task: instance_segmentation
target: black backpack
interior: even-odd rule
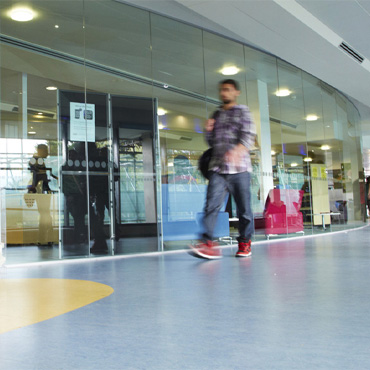
[[[210,148],[204,152],[201,156],[198,161],[198,168],[199,170],[206,179],[209,179],[209,164],[212,157],[212,148]]]

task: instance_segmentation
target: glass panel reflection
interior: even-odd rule
[[[114,169],[120,170],[115,173],[113,190],[114,196],[113,211],[117,219],[117,223],[115,235],[115,254],[121,254],[157,251],[159,247],[157,226],[158,218],[158,202],[160,198],[157,192],[157,158],[155,154],[157,151],[155,109],[155,102],[150,98],[145,98],[118,96],[111,96],[112,110],[112,121]]]
[[[121,209],[121,219],[123,223],[134,223],[145,222],[144,182],[143,153],[142,139],[129,139],[119,138],[120,169]]]
[[[218,82],[226,77],[221,73],[234,73],[242,88],[239,102],[250,107],[259,130],[255,146],[251,152],[253,168],[251,190],[257,239],[278,230],[264,230],[266,216],[280,218],[284,226],[276,236],[296,233],[291,214],[301,213],[305,233],[317,233],[359,226],[366,218],[359,124],[362,118],[354,105],[336,90],[288,63],[239,43],[174,20],[114,1],[48,1],[32,0],[28,4],[39,16],[32,22],[21,23],[12,21],[7,13],[15,1],[2,0],[0,4],[1,21],[0,66],[1,86],[0,99],[0,184],[6,221],[7,251],[8,263],[142,252],[158,250],[158,238],[163,215],[163,232],[165,249],[183,248],[185,239],[197,237],[194,226],[203,207],[207,183],[197,169],[198,158],[207,147],[203,137],[203,122],[219,103]],[[74,120],[89,120],[91,114],[84,104],[94,104],[97,110],[96,124],[93,130],[84,129],[79,138],[70,134],[70,100],[58,120],[58,91],[66,93],[78,92],[76,100],[84,106],[74,111]],[[226,208],[230,218],[231,235],[237,225],[235,201],[229,198]],[[115,101],[116,107],[109,102],[110,97]],[[49,19],[59,19],[58,25]]]

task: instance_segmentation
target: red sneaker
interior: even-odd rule
[[[238,250],[236,254],[236,257],[247,257],[251,256],[252,252],[251,251],[251,240],[247,241],[249,242],[239,242],[238,245]]]
[[[198,257],[201,257],[207,259],[218,259],[222,258],[222,255],[220,251],[217,247],[217,243],[214,243],[210,241],[205,242],[207,243],[201,242],[195,245],[190,245],[190,247],[195,255]]]

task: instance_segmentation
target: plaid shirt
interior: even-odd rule
[[[233,174],[247,171],[252,172],[251,160],[249,150],[244,153],[241,163],[237,166],[233,163],[225,161],[225,154],[231,149],[240,143],[248,149],[252,148],[255,142],[256,130],[255,124],[252,120],[251,114],[247,106],[241,105],[237,105],[226,111],[221,107],[213,113],[212,117],[215,121],[214,129],[210,132],[206,132],[205,136],[208,143],[213,149],[212,154],[212,158],[209,166],[209,170],[217,172],[221,174]]]

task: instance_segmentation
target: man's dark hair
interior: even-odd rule
[[[240,87],[238,82],[236,80],[230,79],[225,79],[220,82],[220,85],[229,84],[234,86],[235,90],[240,91]]]

